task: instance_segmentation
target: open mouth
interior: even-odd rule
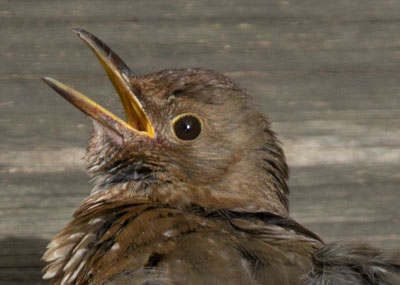
[[[86,114],[123,137],[127,130],[143,135],[154,137],[154,131],[151,123],[141,104],[133,92],[130,87],[129,80],[134,77],[133,73],[117,54],[112,51],[108,46],[95,36],[84,30],[77,29],[73,31],[89,46],[101,63],[118,94],[125,111],[126,117],[126,122],[93,101],[81,93],[68,86],[54,79],[47,77],[41,79],[62,96],[76,107]]]

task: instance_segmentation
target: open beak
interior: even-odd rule
[[[99,60],[116,90],[119,96],[126,113],[127,121],[124,121],[106,109],[102,107],[81,93],[73,89],[54,79],[47,77],[41,79],[62,96],[76,107],[111,130],[122,136],[128,131],[130,131],[151,137],[155,137],[153,127],[144,110],[141,104],[133,92],[130,87],[129,80],[134,77],[133,73],[117,54],[112,51],[108,46],[95,36],[84,30],[76,29],[75,31],[78,35],[91,49]]]

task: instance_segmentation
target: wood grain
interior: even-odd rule
[[[103,71],[88,49],[70,30],[76,27],[85,28],[106,41],[139,74],[171,67],[201,67],[213,69],[231,76],[252,94],[262,110],[269,116],[284,145],[291,168],[291,208],[293,217],[321,235],[327,241],[348,238],[367,240],[375,245],[390,248],[399,247],[400,243],[400,79],[400,2],[393,0],[320,1],[314,0],[304,2],[291,0],[155,1],[12,1],[0,0],[0,160],[0,284],[45,284],[40,280],[41,256],[47,242],[68,220],[90,188],[82,159],[91,124],[84,116],[60,98],[39,80],[39,76],[52,76],[71,85],[117,113],[123,112]]]

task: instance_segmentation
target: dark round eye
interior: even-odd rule
[[[196,139],[200,134],[201,132],[202,124],[200,118],[193,114],[184,114],[177,116],[172,122],[172,128],[174,133],[178,139],[187,141]]]

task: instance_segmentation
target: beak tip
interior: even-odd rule
[[[39,78],[47,84],[50,85],[54,82],[54,79],[50,77],[48,77],[44,76],[46,77],[41,77]]]
[[[62,95],[63,93],[63,89],[65,89],[65,87],[62,83],[57,81],[57,80],[50,77],[41,77],[41,80],[47,84],[50,87],[58,93]]]
[[[73,31],[73,32],[77,34],[78,37],[83,38],[89,34],[86,30],[78,28],[75,28],[71,30]]]

